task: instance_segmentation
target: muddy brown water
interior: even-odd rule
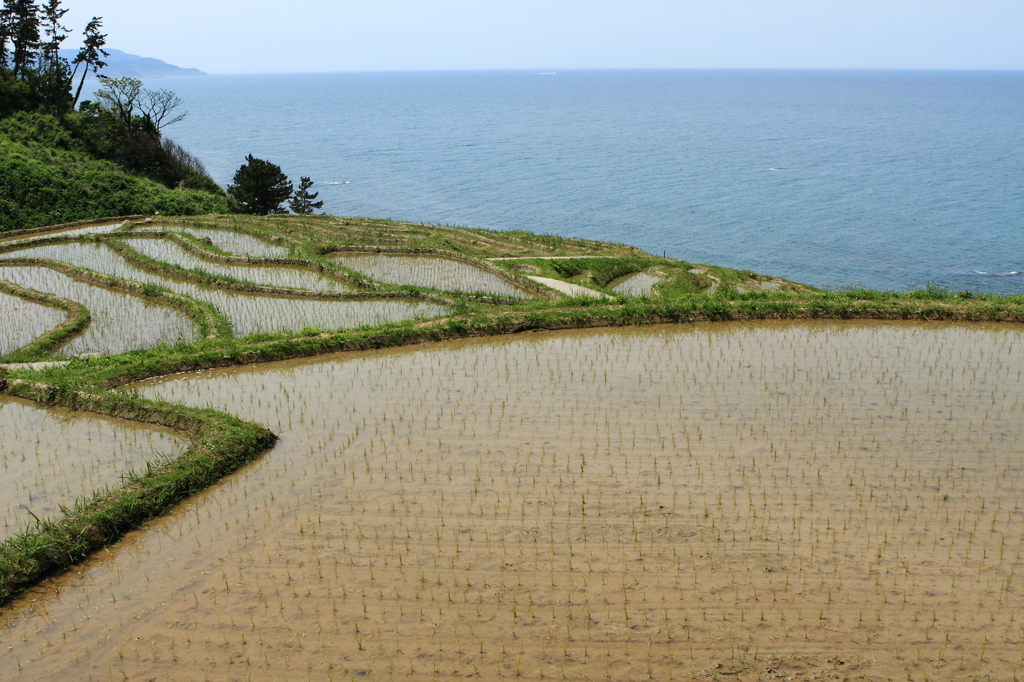
[[[143,471],[147,462],[158,463],[177,456],[187,447],[187,442],[170,430],[58,408],[42,408],[32,402],[0,395],[0,541],[35,523],[32,514],[41,519],[61,517],[60,505],[71,508],[77,499],[120,485],[123,474],[133,471]]]
[[[1022,669],[1020,562],[1024,532],[1021,471],[1024,347],[1019,326],[861,323],[781,323],[678,326],[536,334],[423,346],[177,376],[139,388],[144,395],[221,409],[269,425],[282,439],[266,456],[85,565],[6,609],[0,675],[25,679],[401,679],[458,676],[629,680],[734,677],[738,679],[1010,679]]]

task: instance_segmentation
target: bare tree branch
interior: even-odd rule
[[[183,102],[174,92],[164,89],[153,91],[147,90],[142,91],[139,106],[142,113],[150,119],[157,131],[180,121],[187,117],[189,112],[173,113]]]

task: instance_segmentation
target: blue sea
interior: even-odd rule
[[[626,243],[675,258],[753,270],[832,289],[861,283],[872,288],[906,290],[930,284],[993,293],[1024,293],[1024,219],[1024,72],[687,70],[406,72],[215,76],[154,80],[146,86],[177,91],[191,115],[165,132],[201,158],[216,181],[227,185],[247,153],[276,162],[296,183],[303,174],[314,178],[327,212],[506,230],[518,229]]]

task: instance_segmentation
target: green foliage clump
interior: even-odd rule
[[[286,212],[280,205],[292,195],[293,186],[279,166],[268,161],[255,158],[251,154],[246,157],[246,162],[235,173],[232,184],[228,189],[228,194],[237,202],[243,212],[258,215],[276,214]]]
[[[317,192],[309,193],[314,183],[311,178],[303,176],[301,180],[300,186],[289,201],[289,207],[293,213],[300,215],[312,215],[314,211],[323,208],[324,201],[316,201],[319,193]]]
[[[129,173],[110,161],[98,159],[88,153],[86,144],[53,116],[22,113],[0,121],[0,232],[119,215],[160,213],[182,215],[229,212],[227,195],[196,189],[170,189],[152,180]]]

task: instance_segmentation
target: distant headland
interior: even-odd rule
[[[170,64],[158,59],[135,55],[111,48],[105,48],[109,55],[105,59],[107,66],[100,71],[102,75],[116,78],[127,77],[142,79],[189,76],[203,76],[207,74],[198,69],[181,67]],[[76,56],[78,50],[60,50],[60,55],[70,61]]]

